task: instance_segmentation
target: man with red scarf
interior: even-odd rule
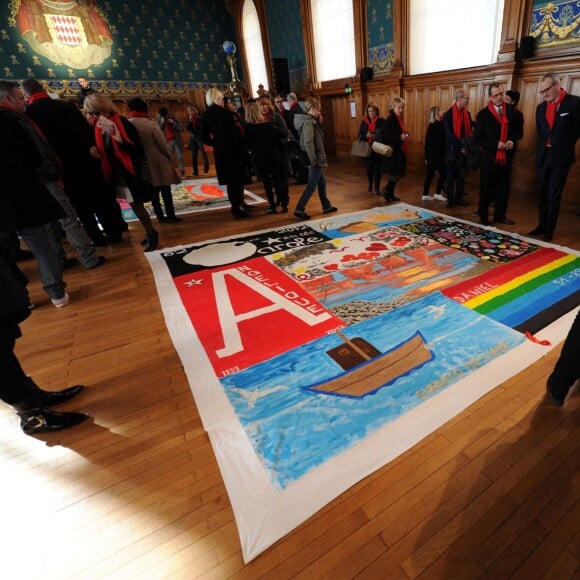
[[[466,108],[469,102],[469,93],[467,89],[458,89],[455,94],[455,100],[453,104],[443,116],[443,122],[446,138],[446,149],[445,154],[447,174],[447,180],[446,189],[448,197],[447,208],[456,205],[466,206],[467,202],[463,199],[465,178],[468,174],[466,151],[461,141],[465,137],[472,136],[472,122],[470,114]]]
[[[481,149],[480,186],[478,214],[483,225],[488,225],[488,211],[491,202],[495,202],[493,222],[502,224],[511,225],[516,223],[506,217],[509,189],[509,167],[511,163],[515,138],[513,134],[515,126],[512,120],[513,108],[504,103],[504,91],[500,83],[494,82],[488,88],[489,101],[487,106],[477,113],[474,131],[474,138]]]
[[[539,94],[543,97],[543,102],[537,106],[536,113],[537,144],[536,165],[538,178],[539,224],[529,235],[542,236],[543,241],[551,241],[556,227],[562,194],[571,165],[575,162],[575,145],[580,136],[580,97],[566,93],[559,80],[552,72],[541,76]]]

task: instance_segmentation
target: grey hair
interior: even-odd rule
[[[18,88],[18,84],[14,82],[8,81],[0,81],[0,102],[7,98],[11,98],[14,94],[14,90]]]
[[[552,83],[559,83],[559,78],[554,74],[556,73],[548,72],[541,77],[540,82],[544,81],[545,80],[550,79]]]

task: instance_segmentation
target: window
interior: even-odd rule
[[[246,58],[249,72],[248,89],[249,95],[254,97],[261,83],[268,90],[269,86],[267,73],[265,63],[259,17],[253,0],[245,0],[243,6],[242,21],[242,25]]]
[[[320,82],[354,76],[356,72],[356,65],[354,39],[354,25],[352,0],[311,0],[312,25],[317,76],[317,81]]]
[[[496,60],[499,48],[503,13],[504,0],[410,0],[409,67],[410,74],[419,74],[493,64]]]

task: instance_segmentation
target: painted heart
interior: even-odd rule
[[[376,251],[387,250],[388,248],[389,247],[385,245],[380,243],[374,242],[373,243],[366,247],[365,249],[368,251]]]
[[[334,271],[339,269],[339,267],[337,264],[331,263],[332,264],[327,264],[322,267],[326,270],[330,270]]]

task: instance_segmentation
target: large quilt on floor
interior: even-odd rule
[[[167,326],[183,364],[204,425],[208,433],[230,497],[238,527],[245,561],[251,560],[338,495],[409,448],[492,389],[537,360],[565,336],[580,301],[580,259],[577,252],[471,224],[403,203],[315,221],[301,222],[275,229],[177,247],[147,255],[153,270]]]

